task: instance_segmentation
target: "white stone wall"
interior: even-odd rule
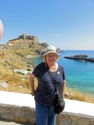
[[[12,92],[8,92],[0,91],[0,118],[3,119],[17,122],[30,123],[33,125],[37,124],[36,123],[35,114],[35,104],[34,97],[29,94],[16,93]],[[66,105],[64,110],[65,111],[58,115],[57,116],[57,125],[94,125],[94,104],[83,102],[78,101],[74,100],[66,100],[65,98]]]
[[[36,123],[35,116],[35,109],[30,107],[13,106],[11,104],[11,106],[9,105],[0,104],[0,118],[3,119],[17,122],[30,123],[33,125],[37,124]],[[76,113],[72,114],[63,112],[64,113],[62,113],[58,115],[57,116],[57,121],[56,119],[57,125],[94,125],[94,117],[77,114],[79,115],[74,114]]]
[[[70,114],[66,113],[68,114],[64,113],[57,116],[57,125],[94,125],[94,117],[84,116],[80,115]]]
[[[14,121],[16,122],[20,122],[27,123],[25,122],[29,123],[33,123],[31,124],[35,125],[35,110],[33,108],[27,107],[16,106],[8,105],[0,104],[0,118],[4,120]]]

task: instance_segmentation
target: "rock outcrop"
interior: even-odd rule
[[[81,54],[79,55],[69,56],[65,56],[64,58],[76,60],[81,60],[85,61],[94,62],[94,58],[90,57],[87,56],[89,55],[85,55]]]
[[[59,48],[57,48],[57,52],[60,53],[64,51]]]

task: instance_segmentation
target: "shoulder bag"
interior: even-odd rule
[[[54,79],[50,71],[48,71],[51,81],[54,87],[54,92],[55,96],[54,103],[54,110],[56,114],[57,114],[61,113],[64,109],[65,107],[65,103],[62,92],[59,91],[58,86],[57,88],[54,84]]]

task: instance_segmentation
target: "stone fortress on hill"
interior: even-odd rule
[[[41,51],[41,49],[46,48],[44,47],[48,46],[48,43],[44,42],[46,43],[40,43],[38,39],[39,38],[33,35],[30,35],[22,33],[24,34],[21,35],[17,37],[19,38],[12,39],[7,42],[5,46],[4,44],[5,48],[12,48],[16,49],[25,48],[32,48],[37,47],[35,48],[39,47],[39,50],[37,51]],[[59,48],[57,48],[57,52],[61,52],[64,51]],[[43,48],[40,49],[39,45],[40,46]]]
[[[9,41],[9,42],[13,43],[11,42],[16,43],[16,40],[23,40],[25,43],[25,41],[28,42],[26,40],[34,42],[33,41],[35,42],[33,43],[39,43],[38,38],[38,37],[31,35],[25,34],[23,33],[22,35],[18,36],[18,38],[10,40]]]
[[[35,45],[39,44],[38,37],[32,35],[24,34],[24,33],[21,35],[17,37],[19,38],[12,39],[8,41],[6,45],[8,46],[6,47],[9,47],[12,46],[10,47],[14,46],[18,48],[21,47],[19,48],[24,47],[31,47]]]

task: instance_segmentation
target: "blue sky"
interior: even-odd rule
[[[77,50],[90,50],[94,49],[94,0],[0,0],[0,18],[3,22],[4,26],[4,33],[3,38],[0,42],[1,43],[5,43],[10,39],[16,38],[23,33],[34,35],[38,37],[40,43],[45,42],[46,42],[51,45],[55,45],[55,46],[63,49],[64,50],[72,50],[70,49]]]

